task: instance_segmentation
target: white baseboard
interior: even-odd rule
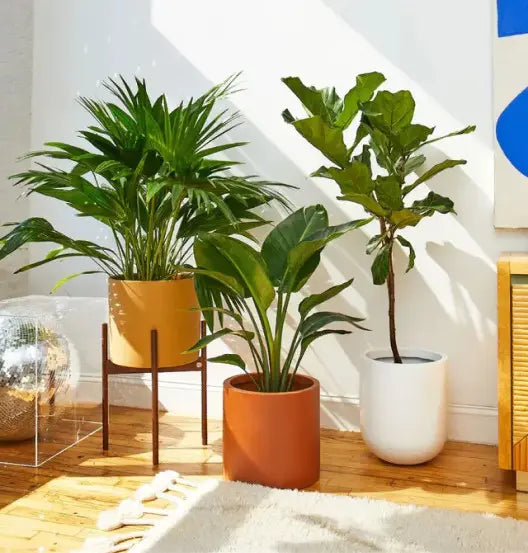
[[[448,434],[450,440],[497,445],[497,408],[491,407],[450,404],[449,409]],[[179,381],[161,374],[159,384],[159,403],[164,410],[184,416],[200,417],[200,382],[193,383]],[[351,431],[359,431],[359,398],[350,396],[333,396],[321,393],[321,424],[325,427]],[[116,376],[110,378],[110,402],[115,405],[143,408],[149,408],[151,404],[150,382],[140,375]],[[93,401],[101,396],[101,377],[84,375],[81,379],[82,385],[79,389],[79,401]],[[218,384],[208,384],[208,414],[210,419],[222,419],[222,386]]]

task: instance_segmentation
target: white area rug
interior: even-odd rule
[[[186,488],[188,496],[165,513],[148,512],[148,502],[144,502],[145,511],[140,514],[142,520],[159,520],[139,542],[132,540],[116,544],[114,538],[87,541],[82,553],[114,551],[129,549],[130,553],[222,553],[226,552],[247,553],[364,553],[467,553],[526,553],[528,549],[528,522],[499,518],[492,515],[473,514],[415,506],[405,506],[382,501],[312,492],[286,491],[245,484],[220,481],[208,481],[196,489]],[[163,493],[163,489],[178,489],[175,482],[160,486],[170,472],[158,475],[156,489],[159,497],[177,496],[175,492]],[[99,522],[110,528],[118,511],[104,513]],[[137,497],[148,497],[153,491],[146,486]],[[119,535],[115,531],[108,536]]]

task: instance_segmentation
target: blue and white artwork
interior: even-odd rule
[[[496,227],[515,228],[528,228],[528,0],[496,0],[496,32],[494,40],[494,101],[496,124],[495,188],[495,223]]]
[[[528,33],[528,0],[497,0],[497,26],[498,36],[502,37]]]

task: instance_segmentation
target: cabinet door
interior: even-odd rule
[[[512,279],[511,295],[512,339],[512,421],[513,470],[528,471],[528,276],[520,276],[514,275]]]

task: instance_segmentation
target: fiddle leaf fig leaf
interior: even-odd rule
[[[366,251],[368,255],[372,254],[376,249],[382,245],[383,240],[383,236],[381,234],[377,234],[370,238],[367,244]]]
[[[293,123],[296,119],[295,118],[288,109],[284,109],[281,115],[284,121],[289,124]]]
[[[415,251],[411,243],[402,236],[400,235],[399,235],[395,237],[401,245],[409,250],[408,264],[407,267],[406,272],[409,272],[414,266],[415,258],[416,256]]]
[[[378,201],[381,206],[392,211],[395,210],[399,210],[403,209],[403,205],[401,185],[396,177],[392,176],[378,176],[376,180],[375,187],[376,196]]]
[[[434,132],[434,127],[429,127],[419,124],[410,124],[405,127],[394,137],[397,146],[403,154],[404,153],[415,149],[421,144],[426,141],[429,136]]]
[[[353,143],[349,150],[351,154],[365,137],[366,138],[369,134],[369,127],[366,121],[363,117],[356,131],[356,135]]]
[[[388,277],[389,273],[389,267],[390,249],[388,245],[384,245],[377,254],[371,267],[371,271],[373,279],[373,283],[376,285],[381,285],[385,283]]]
[[[410,157],[406,162],[403,167],[403,171],[404,177],[415,171],[420,167],[421,167],[426,160],[425,156],[421,154]],[[407,187],[404,187],[404,191],[405,189]]]
[[[336,120],[335,125],[344,129],[348,127],[359,111],[359,104],[367,101],[371,99],[373,94],[378,87],[385,81],[385,77],[381,73],[375,72],[361,74],[356,77],[356,84],[345,96],[343,100],[343,109],[339,116]]]
[[[441,172],[447,169],[452,168],[459,165],[463,165],[467,163],[466,160],[457,160],[447,159],[435,165],[421,175],[415,182],[410,185],[405,186],[403,189],[403,194],[406,195],[413,190],[419,185],[429,180],[436,175]]]
[[[355,162],[360,162],[367,166],[368,167],[370,172],[371,162],[371,155],[370,151],[371,149],[369,145],[365,144],[362,149],[361,153],[357,155],[352,157],[352,161]]]
[[[444,214],[451,213],[455,213],[453,201],[448,198],[433,192],[429,192],[425,199],[415,201],[412,205],[412,210],[424,217],[430,216],[437,212]]]
[[[328,170],[331,169],[325,166],[322,166],[310,174],[310,177],[319,177],[324,178],[331,179],[333,178]]]
[[[327,125],[322,117],[317,115],[310,118],[297,120],[292,123],[298,132],[310,143],[315,147],[328,159],[341,167],[345,165],[348,159],[347,149],[344,143],[343,133],[341,129],[332,127]]]
[[[370,195],[374,188],[375,184],[372,180],[370,167],[359,161],[355,161],[344,169],[337,169],[333,167],[328,169],[329,173],[339,186],[343,194],[353,193]]]
[[[364,112],[367,117],[370,124],[375,128],[379,129],[392,135],[397,133],[406,127],[411,124],[415,108],[415,103],[411,93],[405,89],[394,93],[387,91],[379,91],[371,102],[367,102],[364,106]]]
[[[384,208],[373,198],[365,194],[353,193],[348,193],[342,196],[338,196],[337,199],[343,201],[350,201],[358,204],[363,206],[368,212],[375,216],[383,218],[388,216],[390,212]]]
[[[470,125],[462,129],[428,140],[419,145],[417,149],[423,146],[452,137],[471,133],[476,130],[476,125]]]
[[[391,212],[389,219],[391,224],[398,228],[403,228],[409,226],[415,226],[422,219],[422,215],[410,209],[404,208],[404,209]]]
[[[327,124],[332,125],[338,115],[342,110],[343,103],[341,99],[337,94],[334,88],[318,89],[304,85],[299,77],[286,77],[281,80],[297,97],[301,102],[310,116],[320,116]],[[287,115],[285,119],[289,119],[291,115],[289,112],[282,116]]]

